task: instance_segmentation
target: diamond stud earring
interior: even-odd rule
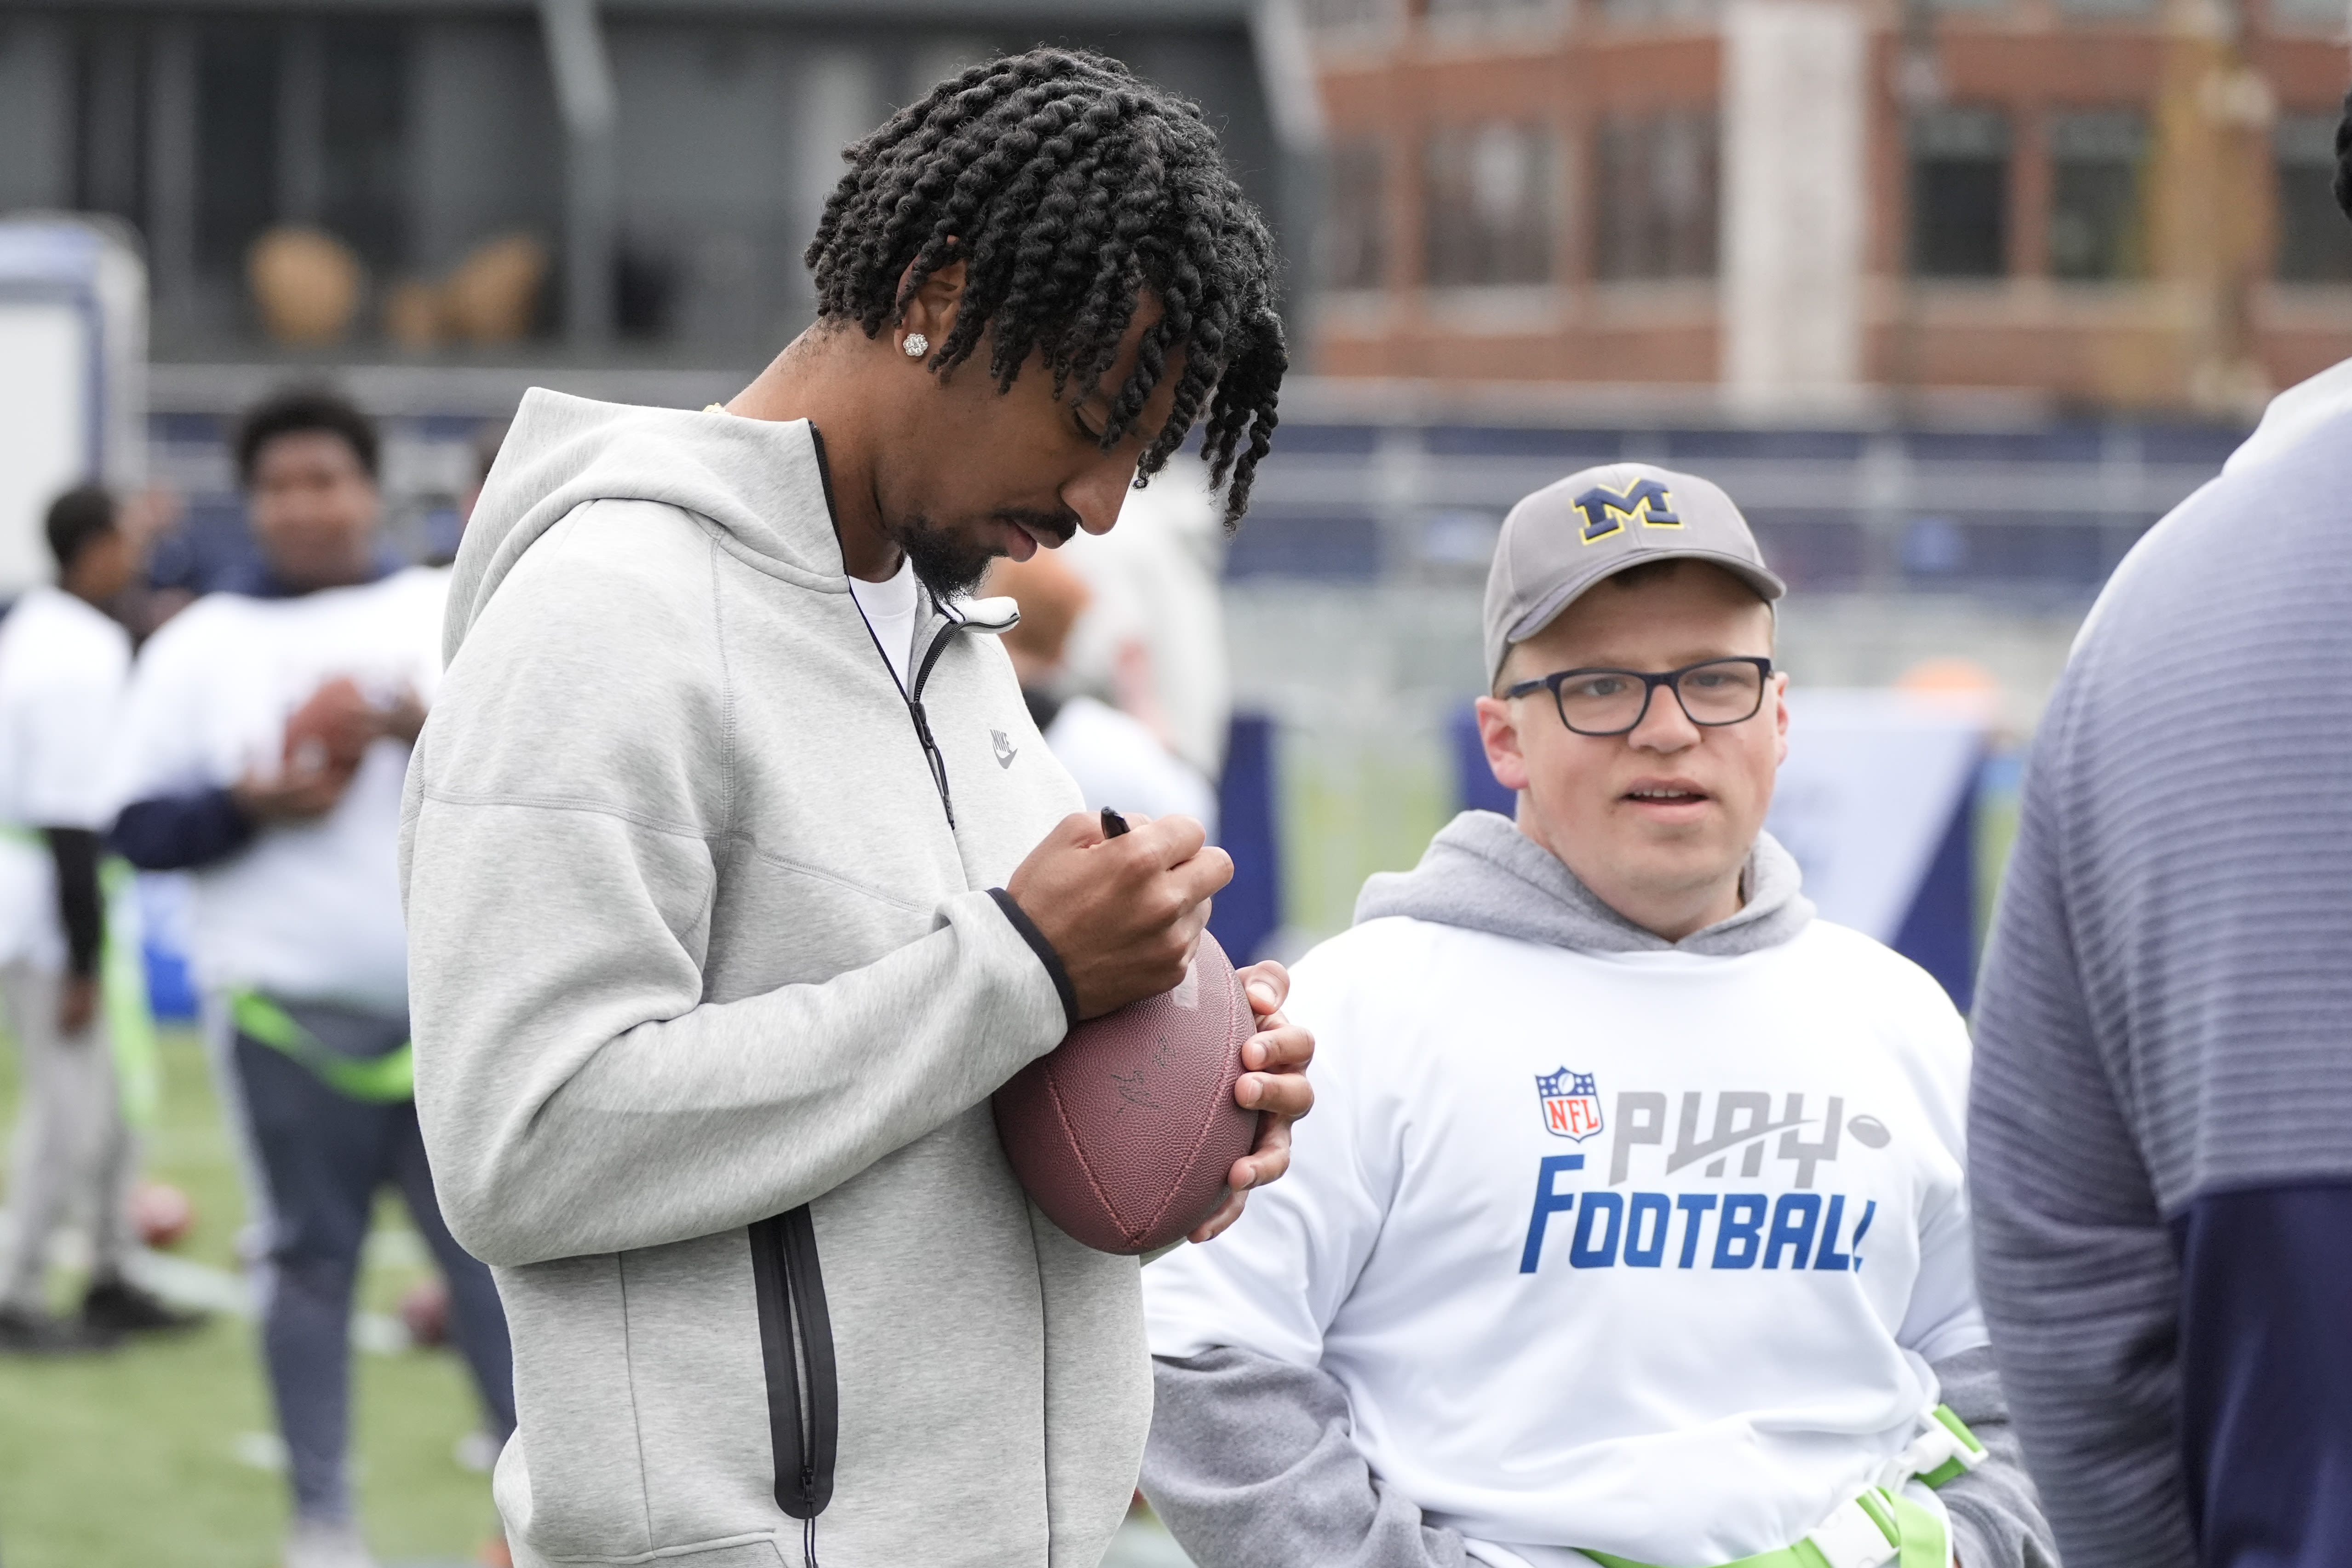
[[[907,336],[902,344],[903,351],[908,358],[920,358],[929,352],[929,344],[927,336],[919,331]]]

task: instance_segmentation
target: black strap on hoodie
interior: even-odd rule
[[[838,1395],[835,1353],[810,1206],[806,1204],[749,1226],[775,1465],[774,1497],[786,1515],[804,1521],[804,1552],[809,1568],[815,1568],[814,1521],[831,1500],[838,1441]]]

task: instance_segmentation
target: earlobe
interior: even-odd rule
[[[1494,777],[1505,788],[1517,793],[1528,789],[1528,770],[1520,747],[1520,740],[1508,706],[1500,700],[1489,697],[1477,699],[1475,711],[1485,752]]]

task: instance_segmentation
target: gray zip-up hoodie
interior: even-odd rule
[[[458,1239],[494,1267],[514,1333],[519,1425],[494,1486],[520,1564],[675,1563],[681,1568],[1030,1564],[1093,1568],[1130,1497],[1150,1404],[1136,1262],[1081,1247],[1028,1204],[998,1144],[986,1098],[1066,1030],[1066,981],[997,885],[1080,796],[1037,737],[997,639],[1009,605],[923,605],[904,692],[847,591],[818,443],[809,426],[593,404],[535,390],[525,399],[457,560],[444,642],[451,662],[409,773],[403,839],[420,1112],[446,1215]]]
[[[1193,1356],[1156,1362],[1157,1401],[1142,1488],[1204,1568],[1466,1568],[1460,1534],[1427,1524],[1415,1504],[1374,1473],[1353,1441],[1347,1393],[1332,1374],[1227,1345]],[[1674,943],[1631,922],[1593,894],[1565,865],[1500,815],[1471,810],[1441,829],[1414,871],[1370,877],[1355,908],[1357,923],[1397,915],[1586,952],[1678,952],[1728,958],[1791,942],[1813,921],[1796,862],[1769,834],[1759,834],[1743,875],[1744,907],[1733,916]],[[2022,1468],[1990,1352],[1977,1347],[1933,1363],[1942,1397],[1988,1447],[1988,1461],[1941,1489],[1962,1568],[2055,1568],[2056,1560],[2032,1483]]]

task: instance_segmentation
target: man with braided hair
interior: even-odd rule
[[[1226,174],[1201,112],[1098,55],[1044,49],[964,71],[856,145],[811,248],[820,319],[730,404],[697,414],[610,406],[534,390],[524,401],[466,532],[444,637],[450,668],[409,777],[404,847],[418,1106],[449,1225],[496,1271],[514,1331],[519,1426],[495,1485],[518,1563],[672,1560],[698,1568],[980,1563],[1092,1567],[1131,1497],[1151,1405],[1136,1261],[1083,1248],[1026,1202],[992,1130],[989,1094],[1082,1019],[1174,984],[1231,865],[1192,821],[1171,816],[1108,840],[1034,728],[996,634],[1013,623],[1010,603],[968,597],[988,563],[1101,530],[1203,420],[1205,458],[1236,521],[1273,428],[1284,357],[1268,232]],[[1272,1115],[1199,1240],[1232,1223],[1247,1189],[1283,1173],[1312,1043],[1279,1014],[1288,979],[1271,963],[1244,973],[1260,1021],[1236,1100]]]

